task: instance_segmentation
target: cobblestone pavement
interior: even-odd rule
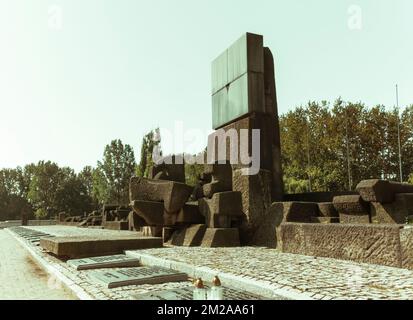
[[[252,287],[260,289],[252,292],[276,299],[302,299],[306,298],[320,300],[343,299],[408,299],[413,300],[413,271],[395,268],[324,258],[318,258],[282,253],[272,249],[247,247],[239,248],[201,248],[167,247],[166,248],[126,251],[130,255],[139,257],[144,265],[158,265],[172,268],[178,271],[185,272],[194,277],[200,275],[219,275],[224,284],[248,290]],[[42,261],[44,265],[52,267],[54,271],[61,274],[72,283],[85,292],[82,298],[99,299],[130,299],[133,295],[184,287],[188,286],[188,282],[133,286],[111,289],[107,289],[89,280],[88,271],[76,271],[60,260],[42,251],[40,247],[26,240],[25,245]],[[29,228],[58,236],[83,235],[93,232],[103,233],[112,231],[61,226],[50,226]]]
[[[214,273],[235,281],[247,280],[251,283],[271,289],[275,292],[281,290],[288,293],[307,296],[311,299],[324,300],[340,299],[375,300],[386,299],[403,300],[408,299],[413,301],[413,271],[409,270],[324,258],[319,258],[281,253],[273,249],[245,247],[241,248],[194,248],[172,247],[173,248],[153,249],[126,252],[142,259],[159,263],[163,260],[171,267],[180,265],[187,270],[189,265],[196,271],[209,270],[208,274]]]
[[[165,290],[169,290],[177,288],[184,288],[191,284],[190,281],[152,285],[135,285],[109,289],[91,280],[88,275],[92,270],[77,271],[64,262],[57,258],[44,252],[41,247],[16,235],[10,231],[7,231],[11,233],[7,235],[10,242],[17,246],[19,240],[31,253],[40,263],[52,273],[56,275],[54,281],[57,285],[62,282],[72,290],[82,299],[105,300],[126,300],[133,299],[133,295],[144,294]],[[92,230],[93,235],[102,234],[110,234],[117,233],[117,231],[90,229],[62,226],[52,226],[48,227],[26,227],[38,231],[59,236],[69,236],[90,235]],[[10,276],[17,277],[10,269]],[[30,292],[28,292],[26,297],[30,297]],[[6,233],[5,230],[0,232]],[[8,296],[7,291],[5,296]],[[0,289],[2,288],[0,283]]]
[[[3,230],[0,230],[0,299],[5,300],[31,300],[35,299],[48,300],[63,300],[76,298],[70,291],[56,284],[50,276],[37,264],[33,261],[29,254],[10,234]]]

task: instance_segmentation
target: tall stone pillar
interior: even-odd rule
[[[262,35],[247,33],[221,54],[212,64],[212,105],[213,127],[216,131],[213,135],[221,139],[226,139],[226,160],[231,161],[230,150],[235,150],[231,144],[232,133],[238,132],[238,139],[232,140],[233,144],[237,144],[239,156],[246,152],[252,157],[254,149],[252,135],[253,130],[259,130],[260,136],[258,143],[260,148],[259,157],[259,169],[254,175],[246,175],[244,169],[250,165],[239,163],[232,163],[233,173],[233,190],[242,192],[243,210],[245,214],[245,220],[241,227],[240,235],[242,244],[249,244],[265,213],[273,201],[281,201],[283,196],[283,185],[281,165],[280,136],[278,117],[273,57],[269,48],[264,48]],[[241,128],[248,131],[248,150],[241,150]]]

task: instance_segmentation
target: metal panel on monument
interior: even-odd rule
[[[103,268],[110,268],[131,267],[135,267],[140,265],[140,260],[136,258],[131,257],[124,255],[112,255],[108,256],[89,258],[68,260],[67,263],[71,266],[77,270],[83,270]]]
[[[263,37],[260,35],[246,33],[223,53],[212,62],[212,106],[213,128],[217,129],[239,118],[254,112],[261,112],[265,111],[264,76],[264,58]]]
[[[129,268],[113,270],[102,270],[92,271],[89,276],[93,280],[109,288],[113,288],[132,285],[157,284],[168,282],[175,282],[186,281],[188,278],[187,274],[174,271],[170,269],[159,267],[138,267],[136,268]]]

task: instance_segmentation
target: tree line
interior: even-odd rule
[[[413,104],[400,112],[395,108],[388,110],[382,104],[368,109],[363,103],[346,103],[339,99],[331,105],[327,101],[317,102],[310,102],[305,106],[299,107],[281,116],[280,121],[282,155],[285,189],[287,193],[298,193],[312,191],[343,191],[354,190],[356,186],[362,179],[379,178],[398,181],[413,182]],[[399,130],[402,167],[402,179],[400,179],[399,156]]]
[[[325,191],[342,191],[353,190],[360,180],[372,178],[380,178],[392,180],[400,180],[399,160],[399,130],[402,159],[402,169],[403,181],[413,181],[413,105],[406,108],[400,114],[397,109],[388,110],[381,105],[370,108],[361,103],[345,103],[340,98],[331,105],[325,101],[308,103],[280,116],[280,126],[285,192],[290,193]],[[22,212],[27,212],[30,218],[51,218],[63,211],[71,215],[79,215],[98,209],[105,203],[128,204],[129,179],[134,175],[147,177],[153,164],[152,153],[155,147],[160,147],[160,136],[159,129],[155,129],[144,136],[142,140],[139,163],[136,163],[134,152],[131,146],[119,140],[114,140],[104,148],[103,158],[93,167],[87,166],[79,173],[68,167],[61,167],[50,161],[42,161],[13,169],[0,169],[0,221],[20,219]],[[185,164],[187,184],[195,185],[203,168],[201,164]]]

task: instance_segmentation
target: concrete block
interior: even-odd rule
[[[206,226],[203,224],[198,224],[200,225],[195,225],[175,231],[172,236],[171,239],[170,244],[178,246],[184,246],[189,247],[196,246],[200,246],[206,230]]]
[[[400,193],[413,193],[413,185],[405,183],[400,183],[383,180],[375,179],[365,180],[360,182],[356,188],[359,193],[365,202],[370,202],[389,203],[394,202],[395,194]]]
[[[221,229],[213,228],[208,228],[205,232],[204,236],[202,240],[201,247],[236,247],[240,246],[239,235],[239,230],[236,228],[219,228]]]
[[[58,256],[72,259],[107,255],[120,254],[127,250],[133,250],[153,248],[159,248],[163,246],[162,238],[131,236],[126,236],[118,235],[120,236],[100,237],[102,238],[92,237],[57,237],[49,238],[45,237],[40,239],[40,246],[46,251]]]
[[[413,212],[413,194],[395,194],[394,201],[391,203],[385,203],[371,202],[371,208],[372,222],[380,224],[405,224],[408,218]]]
[[[281,226],[282,248],[282,252],[313,256],[355,261],[358,262],[376,264],[394,267],[401,267],[400,227],[393,225],[371,225],[331,224],[313,224],[291,223],[283,223]]]

